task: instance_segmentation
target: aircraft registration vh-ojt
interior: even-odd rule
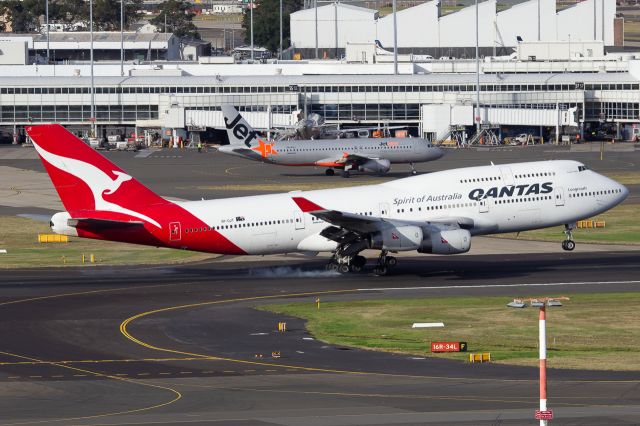
[[[314,166],[327,167],[326,175],[334,175],[334,169],[341,169],[343,177],[349,177],[352,170],[373,173],[385,173],[389,171],[392,163],[409,163],[413,174],[417,174],[413,163],[432,161],[441,158],[444,152],[423,138],[353,138],[331,139],[265,141],[260,138],[257,133],[246,121],[232,105],[221,105],[230,144],[219,147],[219,152],[262,162],[290,166]]]
[[[27,131],[66,209],[53,215],[50,228],[57,233],[88,238],[234,255],[256,255],[299,252],[333,252],[328,267],[343,272],[362,271],[367,260],[359,254],[367,248],[381,251],[373,273],[385,274],[397,261],[389,252],[414,251],[421,253],[451,254],[464,253],[470,249],[472,236],[527,230],[565,224],[566,239],[561,243],[564,250],[573,250],[575,245],[571,232],[576,221],[604,212],[622,202],[629,191],[622,185],[589,169],[577,161],[549,161],[493,165],[456,169],[400,179],[376,185],[198,201],[169,201],[157,195],[59,125],[27,126]]]

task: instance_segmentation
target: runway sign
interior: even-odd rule
[[[553,411],[551,410],[546,410],[542,411],[540,410],[536,410],[535,413],[535,419],[540,420],[552,420],[553,418]]]
[[[431,352],[467,352],[467,342],[431,342]]]

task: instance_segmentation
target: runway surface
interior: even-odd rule
[[[640,251],[613,253],[584,253],[450,257],[404,258],[391,277],[374,277],[368,274],[344,276],[323,272],[321,260],[303,260],[287,264],[215,262],[171,267],[97,267],[85,269],[2,271],[0,309],[0,423],[125,424],[326,425],[497,424],[508,425],[531,424],[537,401],[537,369],[487,364],[475,365],[334,347],[315,340],[305,330],[302,321],[255,310],[256,304],[298,301],[333,300],[456,295],[503,295],[506,301],[523,294],[637,291],[640,284]],[[549,372],[549,403],[558,419],[553,424],[637,424],[640,418],[640,373],[554,370]],[[289,332],[277,333],[276,324],[285,319]],[[273,351],[279,351],[282,358],[272,359]]]

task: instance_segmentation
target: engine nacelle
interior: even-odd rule
[[[369,246],[371,249],[395,251],[406,251],[415,250],[422,246],[421,245],[423,240],[423,232],[421,228],[417,226],[409,225],[405,226],[389,228],[375,233],[370,236]]]
[[[469,230],[459,229],[452,230],[444,230],[430,234],[423,240],[418,252],[422,253],[445,254],[458,254],[467,252],[470,250],[471,242],[471,236]]]
[[[391,166],[389,159],[371,159],[360,165],[358,169],[360,171],[372,173],[385,173],[389,171]]]
[[[71,217],[68,212],[58,212],[53,215],[50,221],[50,226],[53,232],[59,234],[73,236],[78,236],[76,228],[68,226],[68,221]]]

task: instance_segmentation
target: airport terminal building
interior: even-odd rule
[[[320,113],[330,122],[350,126],[407,125],[413,135],[422,135],[434,140],[443,139],[451,126],[474,126],[475,75],[469,72],[441,72],[438,67],[471,67],[472,63],[437,63],[428,71],[413,64],[400,64],[400,75],[390,75],[392,65],[330,64],[177,65],[161,69],[157,66],[128,66],[126,77],[119,76],[119,66],[97,65],[94,85],[95,125],[107,130],[125,127],[174,132],[223,127],[220,105],[230,103],[247,112],[249,121],[258,128],[265,129],[297,122],[297,114]],[[609,123],[619,128],[622,138],[625,127],[640,123],[640,59],[602,61],[582,61],[577,72],[491,72],[493,66],[503,69],[507,66],[534,66],[523,62],[485,63],[480,80],[480,116],[482,124],[505,126],[534,126],[547,131],[572,126],[583,130],[591,124]],[[88,129],[91,124],[91,82],[86,66],[58,66],[55,76],[48,75],[56,66],[22,67],[22,76],[9,76],[8,66],[0,69],[0,127],[7,133],[13,133],[30,124],[55,122],[80,129]],[[613,72],[602,71],[609,66],[615,67]]]

